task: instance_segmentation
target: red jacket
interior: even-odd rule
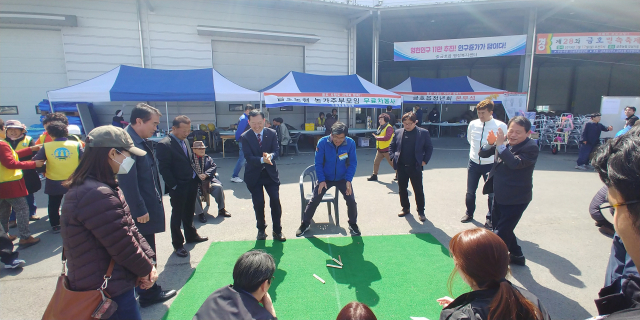
[[[0,140],[0,164],[6,168],[13,169],[35,169],[35,161],[28,161],[22,162],[14,160],[12,153],[12,148],[4,141]],[[23,197],[27,196],[28,192],[23,178],[21,180],[0,183],[0,198],[7,199]],[[32,154],[32,150],[28,147],[17,152],[18,157],[24,157]]]

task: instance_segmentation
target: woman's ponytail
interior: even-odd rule
[[[489,310],[488,320],[518,319],[519,320],[540,320],[542,319],[540,310],[527,299],[515,288],[506,280],[499,281],[499,289],[490,305]]]

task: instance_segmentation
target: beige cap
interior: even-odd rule
[[[206,149],[206,147],[202,141],[194,141],[192,148],[195,149]]]
[[[110,125],[104,125],[106,126],[101,126],[94,129],[87,135],[87,146],[92,147],[100,147],[121,148],[137,156],[145,156],[147,152],[134,146],[133,142],[129,134],[124,129]]]

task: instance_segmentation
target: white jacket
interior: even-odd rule
[[[502,129],[506,136],[507,130],[507,125],[503,122],[492,118],[492,119],[484,123],[477,119],[470,122],[468,126],[467,134],[467,138],[470,145],[470,152],[469,156],[471,161],[481,165],[494,163],[494,156],[487,158],[479,158],[478,153],[483,145],[487,144],[487,138],[490,131],[493,131],[497,137],[498,132],[498,128],[502,128]]]

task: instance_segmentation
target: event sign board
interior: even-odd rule
[[[556,54],[611,53],[640,53],[640,32],[599,32],[595,33],[566,33],[544,34],[538,34],[536,42],[536,54]]]
[[[394,61],[440,60],[443,59],[452,59],[473,58],[503,56],[520,55],[525,55],[527,35],[513,35],[509,36],[455,39],[423,41],[403,42],[394,42]]]
[[[499,101],[501,96],[505,92],[415,92],[409,93],[397,92],[402,95],[404,103],[436,104],[474,104],[485,99],[490,99],[495,101]]]
[[[312,106],[335,107],[377,108],[389,106],[398,107],[402,105],[402,99],[400,95],[371,94],[365,93],[272,93],[264,92],[264,98],[266,106],[270,108],[274,107],[289,106]]]

